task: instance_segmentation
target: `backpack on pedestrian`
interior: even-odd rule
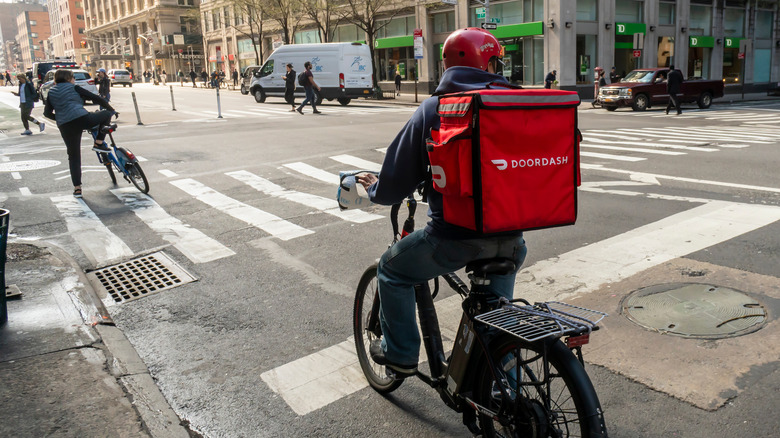
[[[311,85],[306,74],[306,71],[302,71],[298,76],[298,84],[304,87],[310,86]]]
[[[438,130],[432,130],[426,146],[430,162],[432,188],[442,194],[444,219],[448,223],[469,229],[485,235],[506,233],[574,224],[577,212],[577,187],[580,183],[579,162],[579,132],[577,128],[577,110],[580,100],[576,92],[544,89],[513,89],[492,86],[486,89],[440,95],[437,111],[442,124]]]

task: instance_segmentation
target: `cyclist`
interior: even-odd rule
[[[372,343],[370,350],[372,360],[393,370],[397,378],[403,378],[416,373],[420,346],[420,339],[415,318],[415,298],[414,285],[462,268],[473,260],[501,257],[512,259],[518,268],[525,259],[526,249],[522,234],[518,232],[498,237],[483,237],[473,231],[446,223],[443,214],[442,195],[435,190],[430,190],[428,197],[430,220],[425,229],[417,230],[389,248],[380,259],[377,274],[381,306],[380,317],[383,338]],[[438,100],[435,96],[425,100],[390,145],[378,178],[372,174],[360,174],[357,179],[367,190],[371,201],[388,206],[399,203],[429,177],[427,169],[429,164],[425,145],[431,129],[439,129],[440,120],[436,113]],[[497,39],[487,31],[477,28],[466,28],[454,32],[445,41],[443,51],[445,70],[435,95],[485,88],[490,83],[508,84],[505,78],[496,74],[500,63],[501,47]],[[490,275],[490,284],[484,290],[498,297],[512,298],[516,272],[506,275]]]
[[[81,179],[81,152],[80,152],[82,132],[98,125],[106,125],[115,113],[114,108],[103,98],[75,85],[75,79],[71,69],[58,69],[54,76],[55,85],[51,88],[47,97],[44,114],[48,118],[55,120],[67,149],[71,177],[74,188],[73,195],[78,198],[82,198]],[[105,134],[100,131],[92,149],[97,152],[109,152],[110,150],[104,143]],[[89,113],[84,107],[84,100],[89,100],[107,109]]]

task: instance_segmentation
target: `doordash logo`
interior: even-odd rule
[[[505,170],[511,166],[512,169],[519,168],[539,167],[561,165],[568,163],[568,156],[559,156],[557,157],[534,158],[514,160],[496,159],[490,161],[496,166],[498,170]]]

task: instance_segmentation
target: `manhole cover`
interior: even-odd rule
[[[21,161],[0,163],[0,172],[14,172],[35,170],[53,167],[60,165],[60,161],[52,160],[32,160],[28,161]]]
[[[121,303],[144,297],[150,294],[182,285],[196,280],[197,279],[162,252],[158,252],[119,264],[106,267],[88,273],[87,275],[94,287],[104,290],[114,303]]]
[[[622,304],[622,313],[631,321],[645,328],[663,333],[685,337],[712,339],[743,335],[760,329],[767,320],[766,309],[754,299],[734,289],[704,284],[666,284],[648,287],[636,291],[624,298]]]

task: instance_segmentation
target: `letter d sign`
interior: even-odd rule
[[[691,45],[692,47],[696,47],[698,43],[698,39],[693,37],[691,39]]]
[[[618,32],[622,34],[623,33],[625,32],[625,25],[621,24],[620,23],[617,27]]]

